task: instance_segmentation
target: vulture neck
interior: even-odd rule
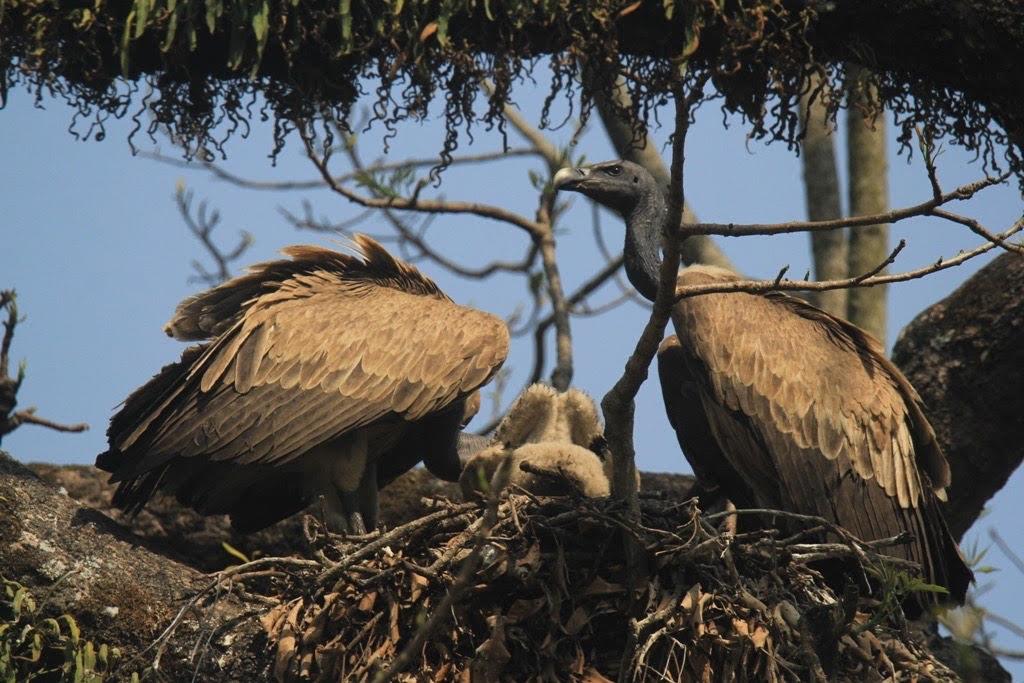
[[[640,294],[652,302],[655,298],[659,279],[661,231],[667,209],[663,194],[658,187],[652,187],[629,212],[623,214],[626,221],[626,237],[624,253],[624,263],[627,277]]]

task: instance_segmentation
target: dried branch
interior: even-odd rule
[[[451,607],[465,592],[478,568],[486,541],[499,518],[498,512],[500,493],[507,484],[511,469],[512,450],[507,450],[504,466],[497,469],[490,491],[485,512],[474,535],[472,550],[460,569],[447,593],[424,623],[417,630],[412,638],[394,659],[386,669],[378,673],[373,679],[374,683],[384,683],[393,679],[395,675],[404,670],[418,653],[423,643],[440,623],[444,619],[448,618]]]
[[[859,276],[845,279],[816,282],[803,280],[795,281],[759,281],[747,280],[716,284],[704,284],[677,288],[675,300],[695,296],[714,293],[744,292],[754,294],[760,294],[771,291],[820,291],[830,289],[856,287],[865,287],[920,278],[935,272],[957,266],[998,246],[1000,241],[1004,241],[1024,228],[1024,214],[1006,231],[993,236],[993,240],[948,259],[941,258],[931,265],[905,272],[885,275],[873,275],[880,267]],[[882,265],[888,265],[902,246],[898,247]]]
[[[175,192],[175,201],[187,228],[200,242],[214,261],[216,268],[214,272],[209,272],[197,261],[191,262],[196,274],[189,279],[193,282],[200,282],[210,287],[218,285],[231,277],[230,263],[239,259],[251,245],[253,241],[252,234],[242,229],[239,241],[231,251],[225,253],[213,240],[213,233],[220,221],[220,213],[215,209],[209,212],[207,202],[202,199],[194,217],[192,212],[193,192],[180,183]]]
[[[0,310],[7,310],[7,319],[3,322],[4,331],[2,341],[0,341],[0,438],[26,423],[33,424],[64,432],[80,432],[88,429],[88,425],[84,423],[65,425],[35,415],[35,406],[11,414],[17,404],[17,393],[25,377],[25,366],[24,362],[19,366],[17,377],[9,377],[9,352],[15,329],[19,321],[16,292],[12,290],[1,290],[0,295]]]
[[[495,206],[474,202],[423,200],[414,195],[408,198],[402,197],[389,197],[385,198],[367,197],[346,188],[333,177],[328,168],[330,154],[321,157],[316,150],[314,141],[306,126],[302,125],[299,130],[308,157],[319,171],[330,189],[357,204],[369,208],[408,210],[424,213],[450,213],[455,214],[466,213],[509,224],[522,229],[531,235],[543,232],[543,227],[515,213]]]
[[[551,384],[557,391],[565,391],[570,387],[573,371],[573,356],[569,310],[561,280],[557,259],[553,226],[553,216],[555,197],[550,181],[542,193],[537,213],[537,222],[544,227],[544,234],[534,237],[534,243],[540,250],[547,288],[552,308],[552,316],[556,333],[556,363],[551,374]]]
[[[652,312],[621,377],[601,401],[606,423],[605,433],[615,464],[612,486],[613,497],[627,501],[631,508],[638,508],[636,497],[636,470],[632,436],[634,399],[641,384],[646,380],[649,366],[662,339],[673,302],[679,264],[679,230],[684,201],[683,185],[684,144],[689,125],[690,109],[694,98],[699,97],[700,87],[695,86],[689,97],[678,90],[675,95],[676,106],[675,127],[672,143],[672,162],[669,209],[664,228],[663,260],[660,268],[658,290]]]
[[[259,181],[237,175],[210,161],[191,162],[175,157],[168,157],[159,153],[140,151],[139,156],[149,158],[175,167],[191,169],[202,168],[217,178],[246,189],[291,191],[330,188],[330,183],[321,178],[301,181]],[[537,151],[531,148],[513,148],[508,150],[453,157],[449,166],[502,160],[508,157],[515,157],[536,155]],[[383,162],[377,163],[365,169],[371,173],[393,171],[408,168],[421,168],[437,166],[438,157],[408,159],[393,163]],[[359,174],[354,172],[333,176],[334,180],[340,184],[358,179]]]
[[[683,226],[685,235],[716,235],[729,236],[785,234],[799,232],[811,232],[823,230],[832,230],[898,222],[912,217],[934,215],[934,209],[953,201],[969,199],[985,188],[1001,183],[1011,176],[1008,172],[996,177],[989,177],[961,186],[954,190],[916,205],[877,214],[821,221],[796,221],[772,224],[724,224],[704,223]]]

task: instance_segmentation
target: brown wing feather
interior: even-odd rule
[[[445,407],[483,384],[502,363],[508,351],[508,334],[503,322],[491,315],[455,305],[412,268],[396,261],[371,240],[360,239],[368,261],[346,271],[355,258],[309,247],[288,250],[298,260],[323,266],[296,268],[294,262],[264,264],[253,274],[237,279],[245,293],[264,291],[239,308],[231,326],[170,377],[158,377],[160,386],[144,387],[130,397],[122,414],[114,419],[110,433],[112,451],[124,452],[114,478],[128,480],[180,456],[249,464],[284,463],[318,445],[371,422],[390,417],[412,422]],[[205,300],[212,308],[203,308],[204,294],[183,303],[174,329],[202,328],[200,309],[210,311],[222,302],[239,300],[226,285]],[[261,285],[254,276],[260,272],[267,278]]]
[[[858,328],[786,295],[756,296],[740,293],[690,297],[677,304],[672,314],[685,364],[703,382],[694,397],[702,403],[706,421],[728,465],[742,476],[759,505],[825,516],[865,539],[884,538],[909,529],[919,540],[894,552],[921,563],[936,580],[945,582],[961,599],[970,577],[941,518],[935,498],[949,481],[948,466],[920,409],[918,396],[899,372],[882,354],[879,343]],[[681,271],[680,285],[736,278],[717,269],[698,267]]]

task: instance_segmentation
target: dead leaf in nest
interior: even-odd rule
[[[509,623],[514,623],[533,616],[545,605],[547,599],[541,598],[516,600],[509,609],[506,614],[506,618]]]
[[[417,602],[425,587],[430,584],[427,578],[415,573],[410,573],[410,602]]]
[[[771,634],[762,626],[757,626],[750,636],[752,642],[757,649],[764,649],[767,642]]]
[[[568,635],[573,636],[577,634],[589,620],[588,612],[582,607],[577,607],[573,612],[568,621],[563,628],[564,632]]]
[[[400,641],[399,618],[400,609],[397,601],[392,601],[390,607],[390,617],[389,636],[392,643],[396,644]]]
[[[304,602],[300,599],[295,599],[285,617],[276,624],[277,630],[277,648],[274,667],[274,676],[276,680],[281,681],[285,680],[285,675],[293,658],[298,653],[296,648],[298,624],[298,614]]]
[[[523,580],[536,574],[542,563],[539,542],[535,541],[526,552],[524,555],[516,560],[517,575]]]
[[[359,601],[357,609],[363,612],[368,612],[373,609],[377,596],[377,591],[370,591],[372,592],[365,593]]]
[[[487,640],[476,649],[474,659],[471,666],[471,681],[485,683],[499,680],[512,656],[505,645],[504,624],[504,619],[499,615],[488,616],[487,621],[491,628],[491,633]]]
[[[609,583],[598,575],[584,590],[581,595],[586,596],[615,594],[625,592],[625,588],[621,584],[613,583]]]
[[[746,620],[734,617],[732,619],[732,625],[733,629],[738,635],[743,636],[749,636],[749,628]]]
[[[584,672],[580,683],[614,683],[611,679],[607,678],[595,669],[591,667]]]

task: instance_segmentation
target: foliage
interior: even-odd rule
[[[372,121],[392,131],[397,122],[424,118],[435,100],[443,99],[446,135],[441,157],[447,164],[463,128],[469,135],[472,123],[503,128],[502,107],[512,99],[512,86],[530,78],[538,64],[547,63],[551,73],[542,125],[551,126],[550,107],[557,97],[574,106],[582,73],[588,74],[582,114],[586,118],[594,88],[610,94],[616,76],[626,77],[632,96],[629,120],[642,123],[658,112],[680,76],[694,84],[709,76],[724,108],[748,119],[753,137],[794,143],[801,133],[797,115],[799,94],[807,91],[811,72],[828,76],[817,92],[833,114],[840,105],[846,59],[872,62],[867,36],[855,33],[850,20],[863,18],[863,30],[886,25],[870,18],[885,8],[846,9],[831,3],[794,3],[772,0],[736,3],[681,0],[647,3],[618,0],[432,0],[353,1],[241,0],[131,0],[127,2],[57,3],[40,0],[0,0],[0,98],[14,85],[23,84],[40,96],[50,91],[78,109],[72,129],[86,137],[103,138],[105,118],[131,115],[139,131],[168,126],[193,154],[208,148],[219,149],[233,133],[247,134],[254,107],[275,120],[275,154],[296,124],[345,122],[360,95],[372,97]],[[1017,150],[991,122],[994,115],[1013,122],[1011,101],[988,110],[985,92],[965,96],[966,85],[977,85],[972,65],[963,60],[960,73],[937,74],[933,80],[906,72],[911,65],[876,65],[879,100],[896,114],[907,150],[916,122],[934,139],[946,135],[975,150],[993,167],[1002,147],[1012,168],[1020,166]],[[946,41],[963,46],[972,35],[955,42],[955,17],[944,17],[954,28],[936,27],[928,50]],[[996,26],[1007,42],[1015,38],[1014,8],[994,7],[1008,16]],[[475,110],[483,76],[494,83],[483,112]],[[878,110],[875,104],[859,105],[869,116]],[[80,117],[89,122],[85,131],[75,127]]]
[[[0,681],[15,683],[39,680],[84,683],[98,683],[105,679],[120,656],[120,651],[105,644],[97,645],[81,636],[79,627],[72,615],[64,614],[54,617],[44,616],[42,607],[22,584],[0,577],[0,672]]]

